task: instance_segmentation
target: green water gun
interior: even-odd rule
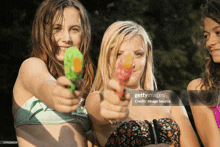
[[[71,87],[68,88],[72,94],[75,89],[76,89],[76,85],[77,81],[78,80],[82,78],[83,66],[84,59],[82,54],[78,49],[73,46],[67,49],[64,55],[64,63],[65,75],[68,79],[72,81],[72,83]]]

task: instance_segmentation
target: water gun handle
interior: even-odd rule
[[[120,99],[121,99],[124,93],[124,89],[126,82],[128,82],[130,77],[132,73],[133,67],[133,59],[131,55],[129,54],[128,53],[125,57],[124,64],[122,63],[122,59],[120,60],[116,70],[116,80],[118,81],[121,88],[121,91],[120,92],[116,92],[116,96],[117,94]]]
[[[77,81],[78,80],[82,78],[83,65],[84,59],[82,54],[78,49],[73,46],[67,49],[64,55],[64,65],[65,75],[68,79],[72,81],[72,83],[71,87],[68,88],[72,94],[74,90],[75,90]]]

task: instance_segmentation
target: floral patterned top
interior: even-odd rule
[[[178,125],[175,121],[170,118],[162,118],[158,119],[155,119],[150,122],[146,121],[148,120],[142,121],[134,121],[134,120],[127,122],[125,122],[118,127],[117,128],[110,136],[107,141],[107,142],[104,147],[139,147],[152,144],[156,144],[165,143],[171,145],[175,147],[179,147],[180,145],[180,130]]]

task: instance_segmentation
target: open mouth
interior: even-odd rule
[[[61,53],[65,53],[66,51],[69,47],[60,47],[60,51]]]
[[[215,49],[210,51],[212,52],[210,53],[215,54],[220,53],[220,49]]]

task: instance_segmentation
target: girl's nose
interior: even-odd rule
[[[71,39],[71,35],[70,35],[69,31],[64,31],[62,35],[62,41],[66,43],[70,43]]]
[[[208,41],[207,40],[207,45],[211,47],[217,44],[218,42],[219,44],[219,40],[220,38],[219,37],[215,35],[211,35]]]

